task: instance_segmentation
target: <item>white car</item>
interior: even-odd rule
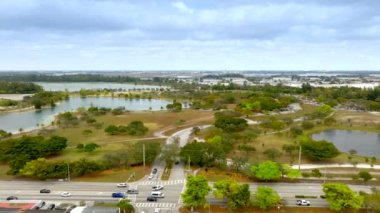
[[[119,183],[118,182],[117,187],[122,188],[123,188],[127,187],[127,183]]]
[[[164,188],[164,186],[162,185],[155,185],[157,186],[153,186],[152,189],[153,191],[157,191],[165,189]]]
[[[61,195],[61,197],[70,197],[71,195],[71,193],[67,192],[63,192],[59,195]]]
[[[310,206],[310,201],[304,200],[297,200],[296,203],[297,205],[302,206]]]
[[[154,174],[153,176],[152,174],[148,176],[149,181],[150,180],[154,178]]]

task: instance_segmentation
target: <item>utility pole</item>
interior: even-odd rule
[[[191,161],[190,156],[189,154],[188,159],[188,168],[189,172],[191,171],[190,164],[190,159]]]
[[[67,173],[68,177],[67,178],[69,183],[70,181],[70,170],[69,163],[67,163]]]
[[[302,148],[300,144],[299,149],[299,160],[298,158],[299,164],[299,172],[301,168],[301,156]]]
[[[143,160],[144,174],[145,172],[145,144],[143,144]]]

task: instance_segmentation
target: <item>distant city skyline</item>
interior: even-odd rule
[[[357,1],[351,0],[264,0],[184,0],[180,1],[164,0],[146,0],[142,1],[126,0],[1,0],[0,5],[0,71],[57,71],[89,71],[93,70],[128,71],[250,71],[356,71],[360,70],[371,71],[380,71],[380,1],[366,0]]]

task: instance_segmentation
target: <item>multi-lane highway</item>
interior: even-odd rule
[[[12,194],[20,199],[25,199],[71,201],[87,200],[100,201],[112,201],[117,202],[119,198],[112,198],[111,195],[113,192],[126,191],[126,188],[117,188],[115,183],[64,182],[27,181],[26,181],[0,181],[0,199],[4,199]],[[180,201],[180,196],[185,182],[183,178],[182,180],[156,181],[140,181],[131,184],[139,189],[139,194],[128,196],[138,209],[147,211],[153,208],[162,208],[173,209],[177,207]],[[285,205],[295,205],[295,195],[302,195],[319,196],[323,194],[321,184],[315,183],[251,183],[250,188],[253,193],[258,186],[269,186],[276,190],[281,196]],[[147,202],[146,198],[149,196],[152,190],[152,186],[159,183],[164,185],[164,190],[165,198],[161,198],[156,202]],[[317,199],[308,199],[312,202],[312,206],[319,206],[323,207],[328,205],[325,200],[319,198]],[[370,186],[356,185],[349,186],[356,191],[370,191]],[[39,190],[45,188],[52,190],[50,194],[41,194]],[[61,197],[60,193],[65,191],[70,192],[72,197]],[[213,198],[210,192],[209,202],[214,203],[220,203],[220,201]]]

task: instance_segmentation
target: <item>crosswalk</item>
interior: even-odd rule
[[[137,182],[138,185],[154,185],[161,184],[165,186],[166,185],[172,185],[181,184],[185,183],[185,179],[181,179],[179,180],[162,181],[147,181]]]
[[[146,202],[142,203],[135,203],[136,207],[141,207],[139,208],[143,207],[158,208],[175,208],[177,204],[173,203],[161,203],[149,202]]]

